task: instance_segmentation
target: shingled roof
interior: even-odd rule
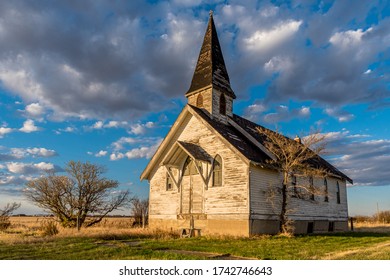
[[[261,144],[264,145],[267,138],[266,134],[260,134],[257,128],[262,128],[264,131],[272,133],[277,133],[244,118],[234,114],[233,117],[233,121],[241,127]],[[340,177],[346,180],[351,183],[353,183],[353,180],[340,171],[326,160],[319,156],[318,157],[310,159],[310,164],[315,167],[323,169],[332,174]],[[293,138],[289,140],[294,141]]]
[[[227,71],[219,42],[216,29],[214,23],[212,12],[210,12],[210,16],[207,28],[194,73],[190,87],[186,94],[188,97],[191,93],[209,86],[215,87],[235,99],[236,97],[232,89],[231,89],[229,76]]]
[[[269,161],[271,158],[259,148],[259,145],[264,146],[267,139],[267,135],[258,132],[258,127],[269,133],[277,133],[253,122],[234,114],[231,120],[241,128],[240,130],[230,124],[225,124],[213,119],[210,115],[202,109],[189,105],[197,114],[209,124],[223,137],[249,160],[254,164],[267,165],[269,166]],[[319,156],[310,160],[310,164],[315,167],[325,170],[331,174],[342,178],[353,184],[352,178],[351,179],[323,158]],[[245,131],[245,134],[239,131]],[[257,144],[253,141],[259,142]],[[293,141],[295,140],[291,139],[289,140]]]
[[[218,120],[211,118],[210,114],[204,110],[191,105],[188,105],[204,120],[216,131],[242,154],[249,160],[255,163],[261,164],[265,164],[269,157],[254,144],[240,133],[240,132],[230,125],[226,125]]]

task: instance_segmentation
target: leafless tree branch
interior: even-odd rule
[[[47,210],[56,216],[64,227],[77,227],[79,230],[81,226],[89,227],[101,221],[107,214],[128,204],[130,199],[130,195],[129,191],[115,191],[119,182],[102,177],[105,170],[103,167],[89,163],[85,163],[70,161],[66,169],[68,176],[59,176],[52,174],[29,181],[25,190],[26,197],[40,207]]]
[[[273,200],[272,205],[278,205],[279,209],[279,216],[280,224],[279,229],[280,233],[290,233],[292,229],[292,224],[287,215],[294,210],[289,207],[291,197],[296,197],[302,199],[313,199],[316,195],[320,195],[324,193],[322,189],[314,186],[309,179],[320,176],[325,176],[329,172],[322,168],[320,163],[321,161],[319,155],[324,152],[326,146],[325,135],[318,133],[312,133],[302,139],[299,138],[295,140],[286,137],[279,133],[260,127],[257,132],[263,135],[265,140],[264,145],[275,158],[267,161],[270,167],[279,171],[282,176],[281,184],[277,186],[272,186],[268,191],[269,201]],[[295,184],[291,184],[292,177],[305,178],[305,180],[296,180]],[[280,199],[279,203],[275,203],[275,199]]]

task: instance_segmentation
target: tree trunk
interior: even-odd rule
[[[80,218],[78,214],[77,219],[77,231],[80,231]]]
[[[280,218],[279,233],[287,233],[288,231],[288,227],[287,208],[287,185],[288,179],[287,181],[288,175],[284,173],[284,177],[282,187],[282,200],[281,207]]]

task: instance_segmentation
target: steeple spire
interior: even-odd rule
[[[236,97],[230,85],[229,75],[228,75],[222,53],[213,19],[213,13],[211,10],[206,32],[192,80],[191,85],[186,95],[187,97],[198,90],[210,87],[214,88],[235,100]]]

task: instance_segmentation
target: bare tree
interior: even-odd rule
[[[147,224],[149,205],[149,199],[144,199],[142,200],[138,198],[133,198],[131,202],[131,207],[132,215],[134,216],[135,220],[135,224],[140,225],[143,227]]]
[[[280,198],[278,205],[279,209],[279,233],[290,233],[293,229],[291,220],[289,220],[288,215],[293,209],[289,209],[290,198],[294,196],[305,200],[314,199],[315,195],[319,195],[324,193],[322,189],[314,186],[313,181],[313,177],[320,176],[324,176],[329,172],[323,167],[325,161],[318,155],[324,152],[326,144],[325,141],[325,135],[318,133],[312,133],[302,139],[298,137],[293,140],[282,135],[283,134],[262,128],[258,128],[258,132],[265,137],[264,144],[270,153],[275,157],[267,162],[270,166],[280,172],[282,176],[281,181],[281,185],[277,186],[271,186],[269,193],[270,200]],[[296,180],[297,177],[302,180]]]
[[[9,220],[9,218],[15,210],[16,210],[22,205],[19,203],[12,202],[14,203],[8,203],[4,208],[0,210],[0,230],[4,230],[8,228],[11,224]]]
[[[52,174],[28,182],[25,191],[27,198],[40,207],[47,210],[56,216],[64,227],[75,227],[79,230],[81,226],[89,227],[101,221],[109,213],[126,205],[129,201],[129,191],[117,191],[118,181],[107,179],[102,176],[105,171],[103,167],[86,162],[86,163],[71,161],[67,164],[66,170],[69,176],[59,176]]]

